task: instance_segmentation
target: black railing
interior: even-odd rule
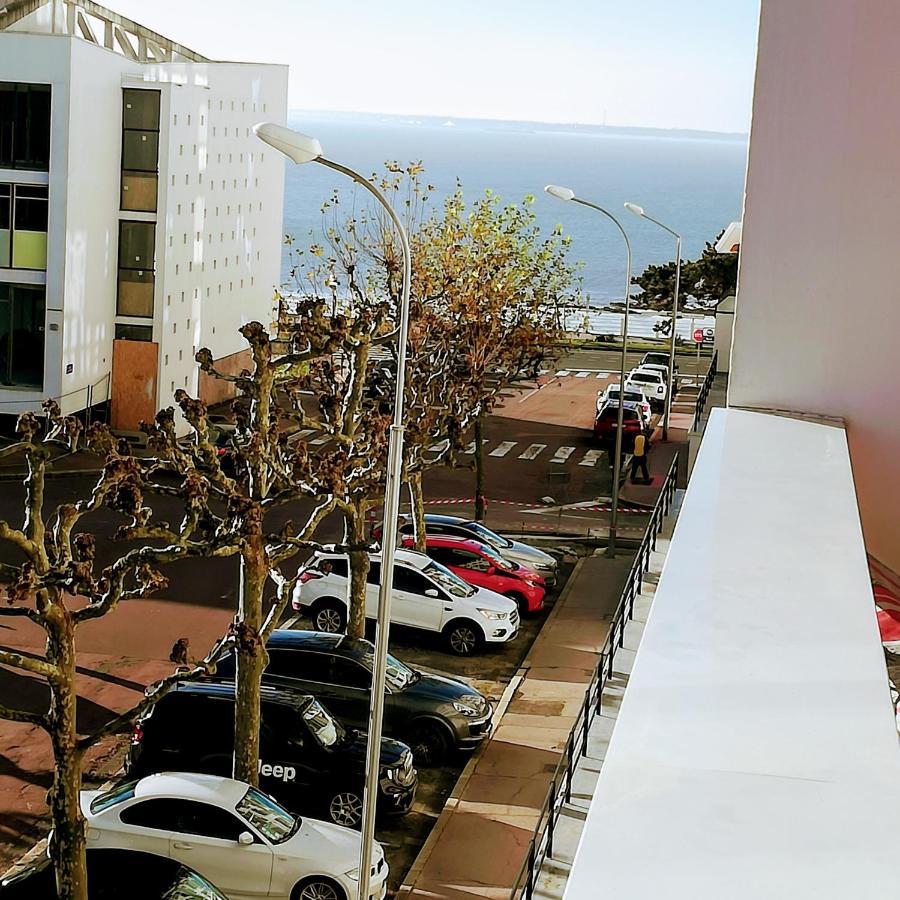
[[[701,418],[705,408],[706,403],[716,375],[717,357],[717,351],[713,353],[710,364],[699,391],[697,398],[695,413],[692,427],[692,431],[696,432],[700,430]]]
[[[568,736],[564,753],[556,767],[524,860],[509,895],[510,900],[532,900],[537,880],[545,859],[553,856],[554,831],[564,804],[571,802],[573,776],[580,758],[588,755],[589,732],[596,716],[601,712],[604,687],[613,678],[615,655],[624,645],[625,626],[633,619],[636,597],[641,593],[643,584],[664,518],[670,511],[676,488],[678,457],[676,453],[667,472],[661,493],[652,511],[643,537],[631,566],[605,642],[592,677],[585,691],[580,712]]]

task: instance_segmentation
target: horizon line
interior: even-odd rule
[[[453,115],[437,113],[398,113],[374,111],[300,107],[288,107],[288,113],[314,113],[350,116],[385,117],[396,119],[424,119],[491,123],[502,122],[526,125],[559,126],[570,128],[585,128],[617,130],[673,132],[689,133],[701,135],[718,135],[731,138],[749,139],[749,132],[724,131],[715,129],[682,126],[628,125],[615,125],[599,123],[530,119],[501,118],[478,116]]]

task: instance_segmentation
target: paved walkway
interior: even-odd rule
[[[599,555],[582,560],[527,657],[492,740],[469,763],[397,896],[404,898],[440,898],[506,897],[517,876],[553,774],[582,703],[585,691],[607,633],[610,618],[618,602],[632,557],[624,554],[611,561]]]

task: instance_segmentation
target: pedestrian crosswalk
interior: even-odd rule
[[[580,455],[576,446],[564,445],[553,448],[549,453],[547,443],[530,443],[526,445],[510,440],[500,442],[484,439],[486,457],[505,458],[513,455],[521,461],[558,465],[573,463],[579,466],[593,468],[606,459],[605,451],[598,449],[587,449]],[[430,446],[429,451],[437,453],[444,449],[444,442]],[[475,447],[474,440],[463,450],[464,454],[473,455]]]

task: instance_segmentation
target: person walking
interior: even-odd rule
[[[648,458],[650,442],[647,436],[646,431],[642,431],[635,439],[631,463],[630,480],[632,484],[636,484],[636,476],[639,470],[642,474],[643,483],[647,485],[651,483],[648,467]]]

